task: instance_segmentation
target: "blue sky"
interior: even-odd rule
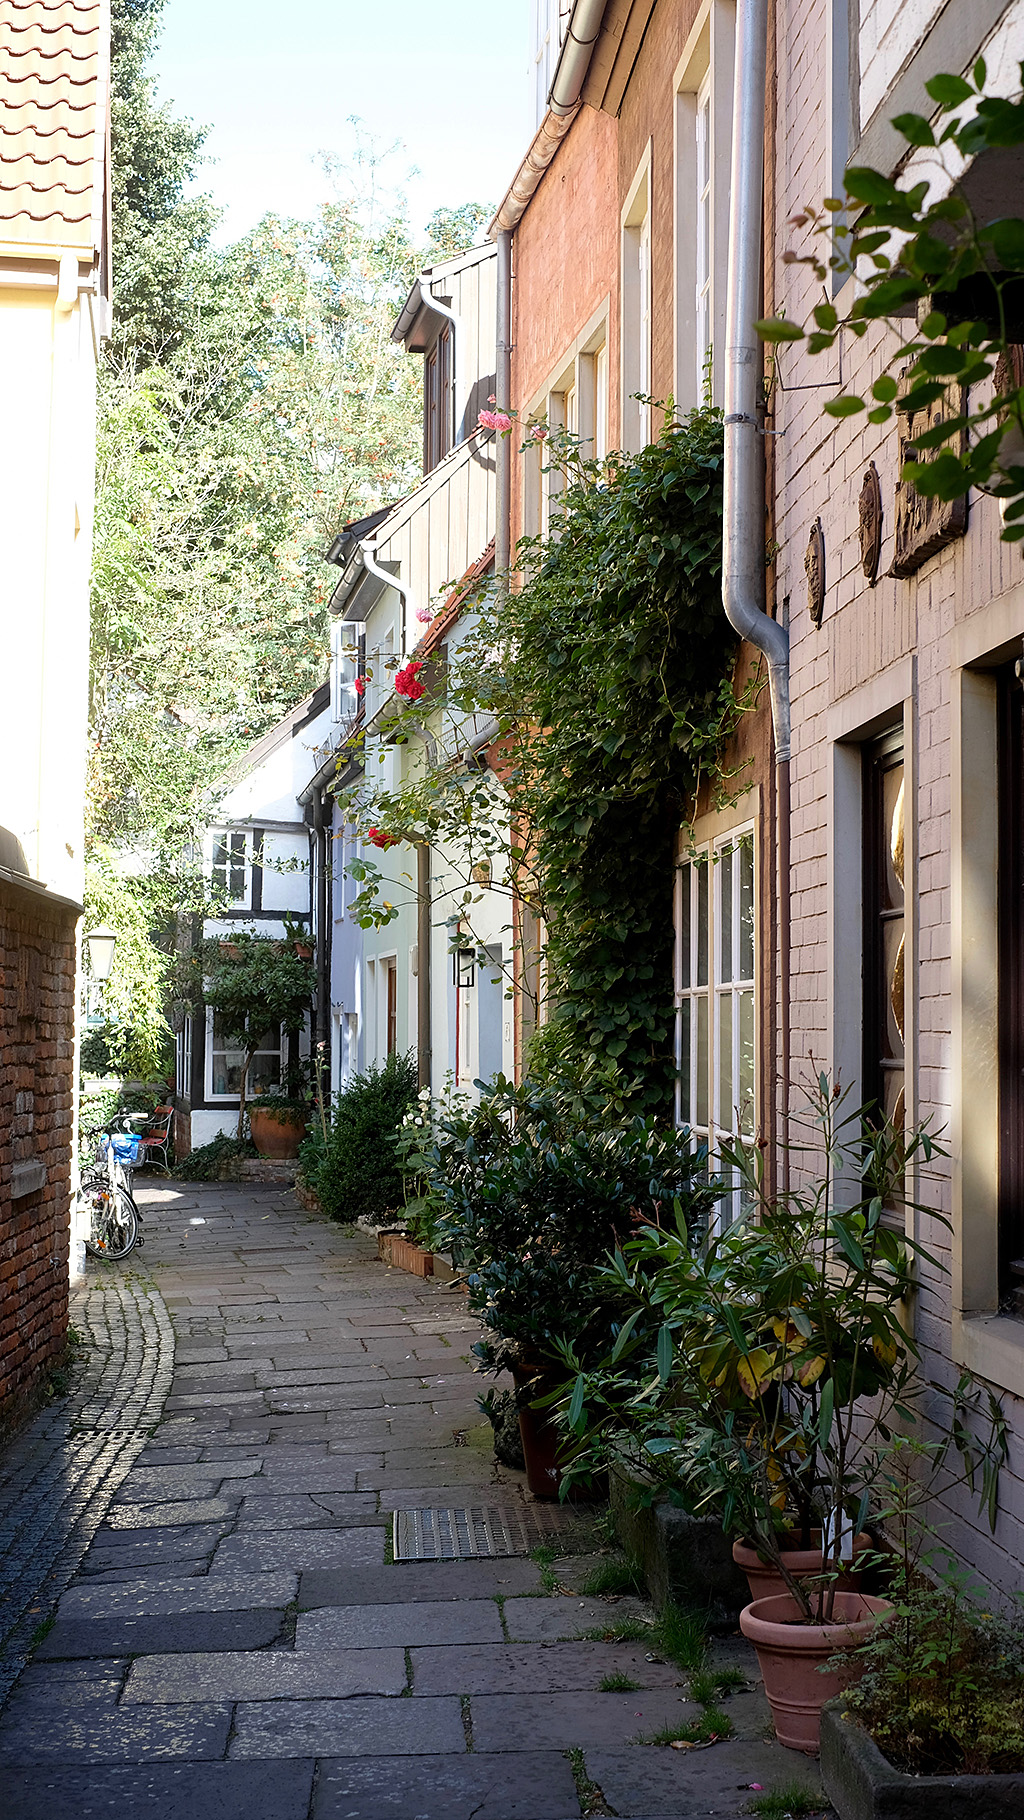
[[[174,111],[210,128],[200,185],[226,211],[219,239],[239,236],[269,209],[283,215],[308,216],[330,191],[318,154],[350,159],[357,139],[348,117],[356,115],[382,148],[400,139],[403,149],[385,166],[388,179],[408,193],[414,230],[420,231],[433,208],[473,201],[499,202],[530,140],[528,0],[361,0],[167,0],[162,37],[153,66],[158,96],[172,102]]]

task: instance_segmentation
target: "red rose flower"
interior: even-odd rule
[[[424,666],[422,661],[413,661],[397,672],[395,679],[395,691],[409,701],[414,703],[426,693],[425,685],[419,681],[418,673]]]

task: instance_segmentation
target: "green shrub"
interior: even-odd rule
[[[112,1072],[113,1064],[110,1044],[106,1028],[98,1028],[87,1031],[83,1036],[81,1042],[80,1063],[82,1074],[98,1077],[107,1077]]]
[[[177,1179],[191,1181],[214,1181],[220,1179],[225,1165],[236,1158],[252,1158],[258,1154],[255,1147],[249,1139],[239,1139],[224,1133],[220,1133],[207,1144],[191,1151],[189,1155],[174,1167],[170,1174]]]
[[[403,1208],[403,1183],[392,1141],[417,1095],[417,1069],[414,1055],[390,1055],[382,1067],[374,1065],[352,1078],[335,1098],[326,1136],[315,1122],[299,1151],[302,1176],[318,1198],[323,1212],[336,1221],[353,1221],[359,1217],[383,1218]]]
[[[530,1366],[554,1359],[560,1343],[568,1339],[587,1356],[610,1344],[618,1291],[600,1268],[643,1222],[655,1222],[678,1201],[696,1230],[705,1225],[718,1190],[706,1180],[706,1155],[692,1147],[689,1134],[620,1109],[629,1096],[615,1070],[591,1064],[564,1081],[515,1085],[500,1076],[482,1092],[479,1105],[438,1114],[429,1172],[438,1241],[468,1273],[469,1301],[489,1335],[473,1349],[486,1369],[500,1369],[511,1352]]]

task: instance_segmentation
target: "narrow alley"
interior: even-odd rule
[[[0,1504],[6,1560],[40,1588],[10,1630],[8,1661],[31,1654],[0,1719],[4,1820],[142,1813],[173,1820],[568,1820],[585,1812],[637,1816],[735,1816],[748,1809],[751,1787],[815,1782],[813,1767],[764,1738],[767,1715],[744,1644],[724,1638],[717,1652],[752,1676],[727,1702],[734,1738],[687,1752],[636,1742],[697,1714],[680,1671],[642,1640],[649,1611],[637,1598],[583,1595],[600,1544],[594,1517],[530,1501],[521,1476],[496,1466],[469,1361],[476,1326],[454,1284],[419,1280],[379,1263],[367,1235],[301,1212],[286,1190],[159,1185],[144,1191],[145,1265],[92,1271],[88,1400],[76,1403],[61,1457],[57,1404],[6,1457]],[[499,1511],[519,1555],[457,1560],[393,1559],[395,1511]],[[71,1486],[64,1534],[47,1550],[31,1521],[59,1481]],[[116,1312],[136,1308],[136,1352],[114,1356],[132,1321],[97,1318],[104,1294]],[[105,1462],[116,1494],[98,1523]],[[636,1641],[601,1639],[630,1618]],[[69,1579],[50,1624],[47,1596]]]

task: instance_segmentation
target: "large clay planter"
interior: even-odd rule
[[[547,1387],[535,1370],[525,1365],[513,1364],[512,1373],[516,1385],[519,1423],[529,1491],[537,1498],[557,1499],[561,1478],[558,1457],[560,1439],[557,1428],[547,1412],[531,1407],[521,1394],[526,1390],[532,1399],[544,1394]]]
[[[823,1664],[837,1651],[864,1643],[877,1623],[894,1610],[888,1602],[859,1593],[838,1591],[835,1595],[833,1621],[827,1624],[803,1623],[797,1601],[787,1592],[753,1602],[740,1613],[740,1630],[755,1648],[778,1739],[782,1744],[810,1755],[818,1754],[821,1710],[825,1703],[851,1683],[853,1669],[820,1672]]]
[[[742,1541],[735,1541],[732,1549],[733,1559],[747,1578],[752,1602],[787,1592],[786,1581],[773,1565],[764,1561],[753,1547]],[[823,1570],[820,1531],[811,1531],[817,1543],[810,1548],[787,1548],[782,1551],[783,1562],[793,1578],[802,1582],[821,1576]],[[855,1566],[838,1575],[834,1583],[838,1589],[857,1592],[860,1586],[861,1575]],[[854,1557],[865,1553],[873,1547],[870,1536],[862,1532],[854,1541]]]
[[[249,1109],[250,1127],[253,1141],[261,1157],[278,1160],[297,1159],[300,1145],[306,1131],[307,1121],[302,1112],[291,1112],[282,1116],[261,1110],[254,1106]]]

